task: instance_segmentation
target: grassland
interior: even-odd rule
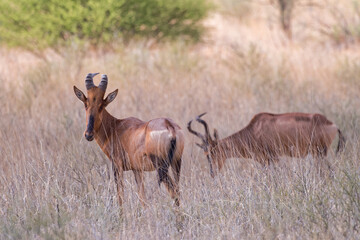
[[[324,36],[308,32],[294,26],[294,40],[290,43],[268,16],[273,16],[269,6],[251,5],[252,10],[245,18],[227,17],[220,13],[214,13],[205,23],[210,30],[203,42],[191,47],[180,40],[172,43],[157,44],[149,42],[135,42],[119,46],[114,50],[90,50],[74,45],[62,51],[62,57],[49,50],[45,61],[21,50],[0,49],[0,103],[0,239],[163,239],[167,238],[182,239],[315,239],[354,239],[360,236],[360,50],[356,44],[345,47],[334,45]],[[194,146],[195,138],[186,132],[186,141],[180,185],[182,206],[176,211],[164,187],[158,188],[155,172],[146,174],[146,190],[149,207],[144,209],[138,200],[135,181],[131,172],[126,172],[124,215],[120,216],[110,164],[95,142],[88,142],[82,137],[85,126],[85,110],[73,93],[72,86],[76,85],[84,90],[84,78],[87,73],[96,71],[109,74],[108,92],[119,87],[119,94],[113,103],[109,105],[108,111],[119,118],[133,116],[146,120],[162,116],[171,117],[186,130],[186,123],[196,115],[206,111],[210,127],[218,129],[221,138],[244,127],[255,113],[262,112],[317,112],[325,115],[339,126],[347,138],[346,151],[336,157],[332,150],[327,158],[334,170],[324,176],[310,156],[305,159],[283,158],[280,163],[265,171],[250,159],[229,159],[220,175],[212,180],[204,155]],[[297,11],[299,17],[308,12]]]

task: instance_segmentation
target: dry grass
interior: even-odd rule
[[[101,239],[124,238],[129,239],[152,238],[198,239],[299,238],[355,238],[359,237],[360,207],[360,144],[359,137],[360,97],[360,56],[358,47],[340,50],[332,47],[295,41],[289,44],[280,32],[272,30],[257,20],[244,25],[235,20],[215,15],[207,24],[217,23],[222,28],[213,28],[205,42],[196,46],[187,46],[180,42],[147,48],[144,43],[133,43],[114,52],[91,52],[84,57],[76,46],[65,50],[63,59],[52,54],[46,63],[20,51],[2,49],[0,56],[1,102],[0,117],[0,239]],[[332,152],[329,157],[333,170],[331,174],[323,177],[312,158],[300,159],[285,158],[278,164],[265,171],[251,160],[229,159],[225,168],[217,178],[211,180],[203,153],[194,146],[194,137],[187,133],[181,180],[182,207],[176,212],[164,187],[158,188],[155,172],[146,174],[146,189],[149,208],[142,208],[136,194],[136,186],[131,172],[126,172],[124,215],[119,217],[112,172],[108,161],[95,142],[88,143],[82,136],[85,126],[85,111],[71,89],[74,84],[83,89],[86,73],[96,71],[109,74],[108,92],[119,88],[118,98],[107,109],[118,118],[135,116],[145,120],[161,116],[171,117],[186,130],[186,123],[197,114],[208,111],[206,118],[212,128],[217,127],[222,138],[245,126],[254,114],[260,112],[287,112],[294,111],[323,113],[340,127],[347,137],[346,152],[336,157]]]

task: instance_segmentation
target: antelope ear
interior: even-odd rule
[[[214,137],[217,142],[219,139],[218,131],[215,129],[214,130]]]
[[[86,98],[83,92],[80,90],[75,86],[73,86],[74,92],[77,98],[83,102],[85,103],[86,102]]]
[[[118,89],[116,89],[116,90],[108,94],[109,95],[105,98],[104,102],[105,106],[106,106],[114,100],[117,95],[118,91]]]

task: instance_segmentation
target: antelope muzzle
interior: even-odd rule
[[[209,168],[211,177],[214,178],[216,175],[214,171],[213,164],[210,158],[209,154],[206,154],[207,159],[209,164]]]
[[[91,115],[90,114],[87,126],[87,128],[84,134],[85,138],[89,141],[92,141],[94,138],[94,117]]]

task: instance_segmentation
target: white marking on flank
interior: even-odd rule
[[[150,133],[150,137],[153,138],[158,137],[165,133],[168,133],[168,137],[171,137],[172,136],[170,132],[167,130],[159,130],[157,131],[151,131]]]

